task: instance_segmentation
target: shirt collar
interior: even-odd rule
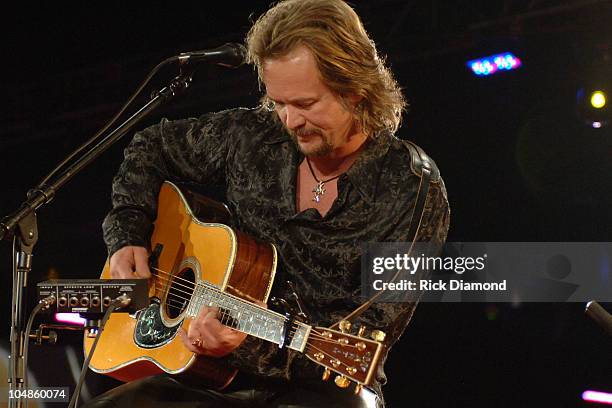
[[[388,152],[393,136],[387,131],[383,131],[373,138],[369,138],[365,143],[364,148],[355,162],[349,169],[346,174],[351,183],[356,187],[363,199],[370,203],[374,203],[380,179],[384,169],[384,160],[381,160]]]

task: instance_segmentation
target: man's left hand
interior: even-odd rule
[[[215,357],[222,357],[230,353],[238,347],[248,335],[223,325],[218,318],[219,309],[215,307],[202,306],[202,307],[196,318],[192,320],[187,332],[181,327],[180,335],[186,348],[195,353]]]

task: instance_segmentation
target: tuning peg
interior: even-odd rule
[[[373,330],[371,333],[371,338],[376,341],[378,342],[382,342],[385,340],[386,334],[386,333],[380,330]]]
[[[323,381],[327,381],[329,378],[331,374],[331,370],[327,368],[326,368],[323,373],[322,378]]]
[[[350,384],[350,380],[349,380],[345,377],[342,375],[337,375],[334,381],[337,386],[341,388],[347,388]]]
[[[365,332],[366,328],[366,326],[362,324],[363,325],[360,325],[357,335],[360,337],[364,337]]]
[[[351,322],[347,320],[343,320],[339,322],[339,327],[342,333],[349,333],[350,330],[352,325],[351,326]]]
[[[359,395],[362,389],[363,388],[361,384],[356,384],[354,391],[355,396],[356,395]]]

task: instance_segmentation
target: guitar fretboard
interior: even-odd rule
[[[235,296],[222,292],[215,287],[204,283],[198,283],[195,288],[187,312],[190,317],[196,317],[202,306],[214,306],[220,309],[219,319],[222,324],[253,336],[279,345],[283,340],[286,347],[303,352],[312,326],[295,321],[292,326],[288,328],[285,339],[282,338],[287,317],[275,312],[245,301]]]

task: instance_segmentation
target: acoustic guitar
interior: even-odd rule
[[[322,378],[327,379],[333,371],[338,374],[334,382],[343,389],[353,382],[357,383],[356,392],[372,381],[383,347],[382,343],[363,337],[364,328],[360,328],[359,336],[349,334],[350,325],[347,321],[340,325],[341,331],[312,326],[258,305],[254,302],[267,302],[276,270],[277,254],[274,246],[257,240],[228,226],[229,212],[224,205],[190,191],[182,191],[174,184],[165,181],[159,194],[157,217],[151,240],[152,251],[150,258],[152,277],[149,290],[150,306],[133,314],[115,313],[109,318],[90,363],[90,369],[123,381],[128,381],[164,372],[172,374],[196,374],[209,385],[221,389],[228,386],[238,371],[223,364],[221,359],[197,355],[185,348],[178,334],[181,327],[187,329],[203,305],[219,307],[221,323],[247,334],[305,354],[311,360],[325,368]],[[92,347],[95,333],[87,331],[84,338],[84,349],[86,355]],[[111,278],[108,260],[100,278]]]

